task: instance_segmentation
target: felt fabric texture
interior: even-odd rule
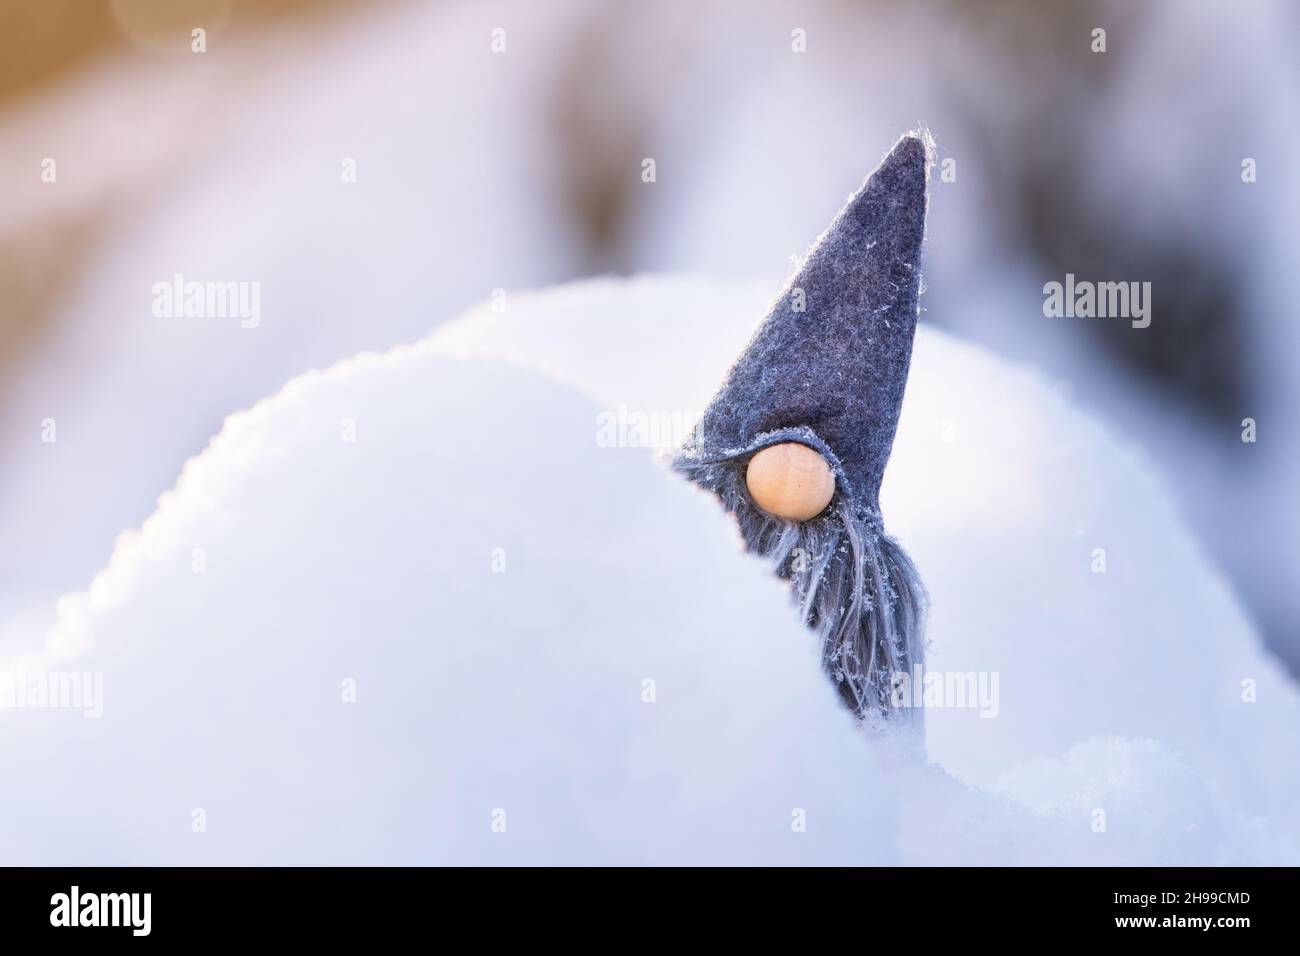
[[[797,275],[789,282],[722,385],[681,454],[703,460],[754,452],[765,445],[788,440],[792,429],[811,431],[806,441],[825,456],[837,472],[837,492],[873,517],[878,515],[879,488],[892,445],[909,368],[918,310],[921,248],[925,227],[930,146],[920,135],[905,135],[853,196],[812,249]]]
[[[789,581],[806,625],[819,637],[822,663],[843,702],[867,723],[921,728],[921,712],[900,703],[894,692],[895,678],[924,662],[923,630],[928,599],[916,568],[899,544],[885,534],[879,508],[879,489],[896,430],[908,372],[917,318],[931,148],[929,139],[913,133],[902,137],[827,229],[771,309],[674,460],[674,468],[718,497],[735,516],[749,550],[770,559],[777,577]],[[836,491],[824,512],[807,521],[795,522],[769,515],[755,505],[744,482],[747,462],[762,447],[793,440],[819,451],[836,477]]]

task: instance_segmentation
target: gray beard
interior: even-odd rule
[[[896,676],[924,663],[923,634],[928,598],[915,566],[897,542],[883,533],[878,514],[858,512],[838,493],[825,513],[804,523],[771,517],[754,505],[744,484],[748,455],[704,462],[684,455],[673,461],[674,469],[715,494],[735,517],[748,550],[769,560],[777,576],[791,583],[792,597],[809,629],[819,638],[822,664],[844,704],[863,721],[920,722],[920,709],[897,705],[893,692]]]

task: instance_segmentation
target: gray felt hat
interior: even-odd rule
[[[927,136],[913,133],[901,138],[818,240],[733,367],[680,454],[683,459],[700,462],[736,458],[777,442],[796,441],[812,446],[826,458],[836,475],[838,493],[860,515],[879,525],[878,492],[894,438],[909,368],[918,312],[921,249],[925,226],[930,149]]]

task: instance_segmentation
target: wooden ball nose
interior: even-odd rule
[[[766,447],[754,455],[747,466],[746,481],[749,492],[755,503],[764,511],[776,517],[794,521],[804,521],[814,517],[824,510],[832,498],[835,486],[834,477],[828,464],[820,454],[808,446],[793,441]]]

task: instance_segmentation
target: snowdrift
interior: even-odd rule
[[[1212,863],[1297,862],[1300,697],[1259,643],[1235,600],[1138,457],[1026,371],[923,327],[882,503],[887,526],[914,555],[932,596],[930,669],[997,676],[997,709],[942,705],[926,712],[928,761],[860,735],[817,670],[816,649],[769,571],[746,554],[721,506],[665,470],[639,427],[649,421],[690,424],[776,289],[684,278],[586,282],[477,309],[417,344],[303,375],[227,424],[138,531],[127,533],[88,589],[63,598],[54,630],[14,651],[0,667],[102,673],[102,717],[52,709],[0,709],[0,755],[11,782],[0,797],[0,858],[9,863]]]

